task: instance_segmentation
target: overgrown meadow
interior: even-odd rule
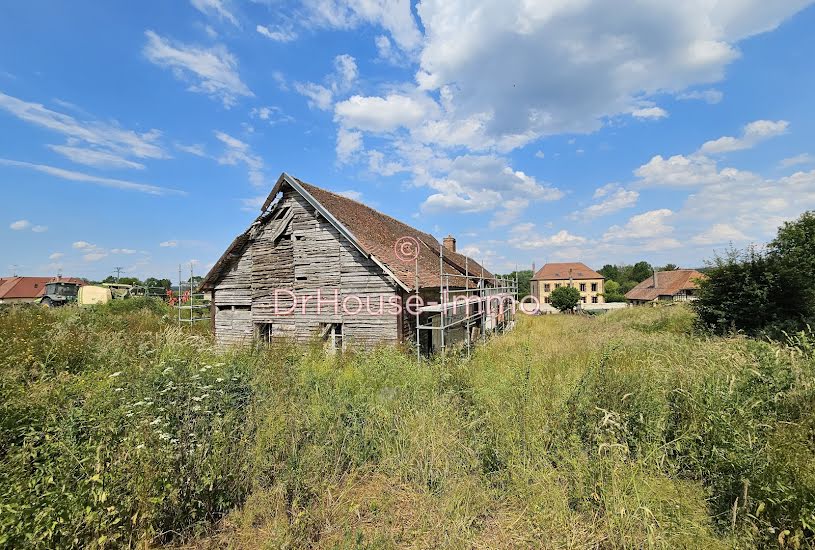
[[[470,361],[451,356],[418,365],[411,354],[395,348],[325,357],[320,347],[286,346],[217,353],[204,327],[179,329],[164,304],[136,299],[92,309],[7,308],[0,311],[0,548],[172,546],[256,548],[519,548],[703,548],[812,548],[815,525],[815,338],[793,334],[788,342],[772,343],[737,337],[709,338],[694,334],[694,315],[683,307],[637,308],[594,317],[561,315],[521,319],[518,328],[481,346]]]

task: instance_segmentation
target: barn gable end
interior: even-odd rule
[[[280,199],[246,231],[243,245],[235,244],[226,252],[227,259],[217,264],[218,273],[211,272],[205,280],[214,290],[215,321],[214,328],[217,343],[225,345],[247,342],[259,337],[285,337],[303,341],[332,332],[341,333],[343,342],[369,346],[381,343],[398,343],[398,320],[393,314],[379,313],[379,302],[396,296],[399,285],[374,261],[364,255],[293,186],[282,186]]]

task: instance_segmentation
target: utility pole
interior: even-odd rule
[[[122,267],[116,266],[118,267],[114,267],[114,272],[115,270],[117,274],[116,277],[116,282],[119,283],[120,277],[120,273],[125,269]]]

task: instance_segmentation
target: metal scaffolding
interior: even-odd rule
[[[429,350],[442,353],[442,358],[446,349],[462,343],[469,359],[475,336],[485,342],[490,334],[509,330],[514,328],[518,289],[517,268],[514,278],[485,277],[482,265],[479,275],[469,274],[469,260],[465,255],[465,266],[464,275],[444,273],[444,253],[441,245],[439,253],[439,302],[421,306],[416,309],[416,335],[417,361],[421,356],[421,331],[429,331]],[[418,260],[417,258],[415,294],[417,303],[421,303],[419,293]],[[421,323],[422,314],[425,318],[426,325]],[[478,329],[478,335],[473,335],[474,329]]]
[[[199,313],[202,309],[209,310],[210,306],[204,303],[204,293],[194,293],[194,282],[193,263],[190,263],[190,275],[187,281],[182,281],[182,271],[180,263],[178,273],[179,281],[177,302],[174,307],[177,309],[177,319],[179,326],[183,323],[192,323],[205,320],[209,320],[209,316],[198,317]]]

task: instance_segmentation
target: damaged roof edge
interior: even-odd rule
[[[237,247],[243,247],[248,240],[248,234],[252,227],[262,219],[277,195],[281,190],[284,183],[289,185],[305,198],[307,202],[339,231],[362,255],[375,263],[405,291],[411,291],[410,287],[402,281],[382,262],[372,254],[366,251],[350,230],[346,227],[302,186],[298,180],[283,172],[261,208],[261,214],[253,222],[246,231],[237,237],[213,266],[199,286],[199,290],[212,290],[221,272],[231,258],[232,254]]]

